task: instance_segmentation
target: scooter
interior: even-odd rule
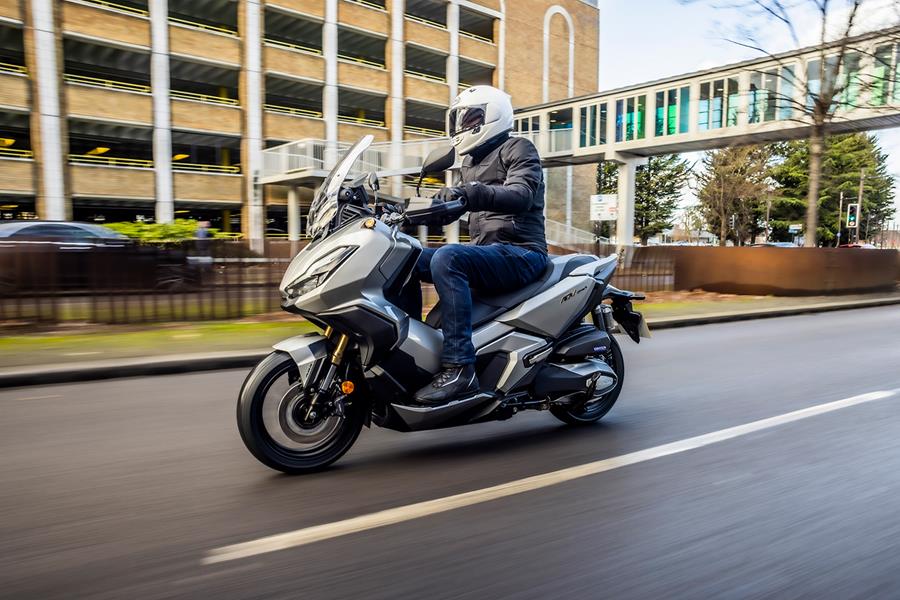
[[[538,280],[521,289],[498,295],[473,294],[473,336],[479,392],[441,406],[417,406],[412,395],[439,371],[442,343],[440,302],[423,319],[402,309],[401,293],[423,248],[417,239],[401,231],[405,225],[453,221],[466,211],[460,202],[433,203],[429,198],[415,197],[405,206],[379,201],[377,173],[347,181],[352,167],[373,140],[367,135],[350,148],[320,186],[308,212],[307,231],[312,241],[292,260],[280,284],[283,309],[305,318],[323,331],[282,340],[248,375],[240,391],[237,407],[238,429],[247,448],[263,465],[296,475],[326,468],[349,450],[365,425],[409,432],[508,419],[521,410],[546,410],[567,424],[594,424],[614,406],[622,388],[625,371],[623,355],[612,333],[616,323],[635,342],[650,334],[642,316],[631,304],[644,296],[609,286],[618,258],[578,254],[553,257]],[[456,157],[451,148],[435,150],[426,157],[419,178],[451,169]]]

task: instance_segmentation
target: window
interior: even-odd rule
[[[606,104],[595,105],[580,107],[580,147],[594,146],[605,143],[606,109]]]
[[[40,224],[23,228],[11,237],[22,238],[51,238],[80,239],[86,237],[93,238],[94,236],[71,227],[63,225],[53,224]]]
[[[887,104],[889,96],[889,88],[891,68],[893,61],[893,48],[890,44],[876,48],[873,69],[873,81],[871,103],[878,106]]]
[[[700,106],[698,124],[700,131],[737,125],[737,119],[739,104],[738,82],[736,78],[729,78],[700,83]]]
[[[645,138],[646,96],[642,95],[616,101],[616,141],[631,141]]]
[[[841,102],[845,107],[852,108],[858,106],[862,84],[861,77],[861,58],[859,52],[850,52],[846,54],[839,79],[839,88],[841,88]]]
[[[683,87],[679,90],[675,88],[664,91],[656,92],[655,129],[655,135],[658,137],[687,132],[687,115],[689,111],[689,87]],[[678,95],[682,95],[680,101]]]
[[[689,131],[690,99],[690,87],[682,87],[679,92],[679,99],[680,105],[679,109],[680,114],[679,133],[685,133]]]

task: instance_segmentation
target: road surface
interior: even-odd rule
[[[619,403],[600,425],[578,429],[563,426],[547,413],[526,413],[506,422],[443,431],[408,434],[366,429],[356,447],[330,471],[302,478],[282,476],[257,464],[242,446],[234,425],[234,400],[244,372],[233,371],[4,390],[0,394],[0,598],[415,598],[899,598],[900,582],[900,306],[660,331],[640,346],[622,340],[628,368],[626,385]],[[541,486],[523,493],[494,497],[484,489],[538,475]],[[401,519],[383,527],[354,527],[352,519],[389,509]],[[446,511],[453,495],[476,491],[470,505]],[[285,549],[270,551],[265,537],[291,532]],[[589,464],[597,472],[567,480],[563,469]],[[220,553],[237,543],[248,552],[238,557]],[[324,538],[300,546],[317,525]]]

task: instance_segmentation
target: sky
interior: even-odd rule
[[[730,42],[725,38],[742,39],[737,29],[753,24],[762,25],[757,33],[767,50],[782,51],[797,47],[787,28],[743,11],[715,7],[738,2],[722,2],[699,0],[685,3],[678,0],[599,0],[600,14],[600,89],[610,89],[759,57],[759,53]],[[896,218],[900,218],[900,128],[877,131],[881,147],[889,156],[889,170],[895,177],[895,203],[898,208]],[[817,43],[818,20],[811,13],[796,13],[794,18],[800,25],[796,34],[801,47]],[[863,5],[863,28],[885,23],[888,0],[867,0]]]

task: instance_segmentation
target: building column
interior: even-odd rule
[[[262,186],[258,183],[262,164],[263,133],[262,128],[262,100],[263,88],[262,65],[262,33],[261,29],[262,7],[259,0],[242,0],[239,6],[239,26],[242,38],[244,51],[244,63],[241,72],[241,101],[244,117],[241,161],[243,174],[243,185],[244,213],[242,217],[244,235],[249,239],[251,249],[256,252],[261,252],[264,246],[265,232],[265,206]]]
[[[326,148],[325,153],[325,169],[331,169],[337,161],[338,123],[338,29],[338,0],[325,0],[325,18],[322,30],[323,39],[322,43],[325,62],[325,84],[323,90],[323,116],[325,123]]]
[[[403,166],[402,144],[404,135],[405,113],[404,82],[405,53],[404,44],[404,22],[405,0],[390,0],[389,8],[391,21],[390,42],[388,57],[388,68],[391,75],[389,100],[390,104],[389,117],[389,123],[391,140],[389,165],[392,170],[399,169]],[[391,177],[391,195],[401,197],[403,193],[403,186],[402,177]]]
[[[172,164],[171,119],[168,26],[168,15],[167,0],[150,0],[149,5],[151,32],[151,79],[153,114],[153,148],[155,195],[155,219],[157,223],[171,223],[174,219],[174,198]]]
[[[299,186],[295,185],[290,185],[288,189],[287,202],[287,213],[288,241],[299,241],[300,231],[300,214],[299,191]]]
[[[619,249],[634,245],[635,194],[636,188],[636,168],[647,163],[647,158],[620,154],[616,153],[616,156],[609,159],[617,163],[617,211],[616,242]]]
[[[449,33],[449,54],[447,62],[447,81],[449,89],[449,100],[451,104],[458,94],[459,72],[459,7],[458,0],[450,0],[447,6],[447,26]],[[449,243],[459,243],[459,222],[457,221],[444,227],[445,241]],[[452,174],[448,174],[446,184],[452,185]]]
[[[65,161],[68,146],[66,121],[61,100],[61,40],[57,33],[59,3],[52,0],[30,0],[25,4],[26,24],[24,35],[26,62],[29,71],[32,96],[31,134],[36,166],[36,212],[41,219],[64,220],[71,218],[71,205],[68,200]]]

